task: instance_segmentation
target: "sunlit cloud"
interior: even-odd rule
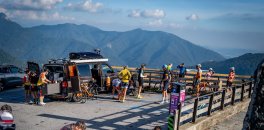
[[[152,21],[147,24],[150,26],[159,27],[163,25],[163,21],[161,19],[157,19],[157,20]]]
[[[195,21],[200,19],[198,15],[197,14],[193,14],[191,15],[186,17],[186,20],[190,20]]]
[[[47,21],[68,21],[73,20],[76,18],[63,16],[57,12],[51,13],[44,12],[42,11],[43,12],[29,11],[15,11],[11,13],[10,13],[9,17],[13,18],[20,17],[22,19],[30,20]]]
[[[54,9],[55,5],[59,3],[63,2],[63,0],[3,0],[0,4],[1,7],[9,10],[39,10],[39,11],[43,10],[47,10]]]
[[[159,19],[165,17],[165,11],[160,9],[157,9],[153,10],[146,10],[142,11],[138,10],[132,10],[128,15],[128,17],[136,17],[151,18],[155,18]]]
[[[87,0],[81,3],[68,3],[68,5],[64,8],[67,9],[77,11],[85,11],[93,13],[98,12],[98,10],[102,9],[103,5],[102,3],[97,2],[95,3],[91,0]]]

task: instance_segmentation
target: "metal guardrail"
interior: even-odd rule
[[[144,81],[149,87],[154,86],[155,88],[158,83],[160,85],[162,77],[163,71],[158,69],[156,69],[146,68],[144,72],[147,77],[145,79],[144,77]],[[211,77],[210,82],[220,83],[221,80],[223,82],[222,86],[225,87],[226,85],[228,74],[222,74],[216,73]],[[249,81],[253,78],[253,76],[245,75],[236,75],[236,77],[233,83],[234,85],[238,85],[242,83],[242,82]],[[186,72],[188,73],[184,76],[186,77],[181,79],[181,80],[188,84],[192,84],[195,76],[197,74],[194,72]],[[179,71],[175,70],[173,72],[173,79],[174,81],[178,81],[179,79],[178,77]],[[137,73],[137,72],[136,68],[128,68],[132,74]],[[111,66],[118,71],[122,70],[123,68],[124,67],[116,66]],[[205,73],[203,73],[203,77],[205,77]]]
[[[224,110],[225,107],[232,105],[234,105],[239,102],[243,102],[245,98],[251,98],[253,86],[253,81],[248,81],[250,82],[245,82],[240,85],[242,86],[236,86],[232,87],[232,91],[231,92],[226,89],[224,89],[221,91],[214,92],[209,94],[190,99],[186,100],[185,103],[188,102],[190,103],[182,107],[181,103],[180,102],[178,108],[180,109],[175,110],[174,121],[174,125],[173,129],[175,130],[179,130],[179,126],[190,122],[195,123],[197,119],[198,118],[202,117],[209,116],[214,112],[216,112],[220,110]]]

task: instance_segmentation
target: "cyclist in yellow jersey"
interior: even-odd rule
[[[130,77],[131,79],[131,74],[129,70],[127,69],[127,65],[126,67],[125,65],[123,70],[119,72],[118,76],[120,77],[122,82],[121,83],[122,94],[120,95],[122,95],[119,100],[122,102],[124,102],[126,97],[126,94],[129,83]]]

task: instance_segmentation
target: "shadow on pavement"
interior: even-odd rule
[[[168,110],[167,108],[168,104],[160,105],[156,103],[151,103],[147,104],[129,109],[111,114],[94,118],[90,120],[77,118],[58,115],[50,114],[41,114],[37,116],[58,119],[72,121],[77,122],[75,121],[84,120],[86,123],[88,128],[91,129],[134,129],[152,129],[156,126],[160,126],[164,129],[167,129],[167,123]]]

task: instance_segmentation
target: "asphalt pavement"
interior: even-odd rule
[[[111,99],[111,96],[106,94],[100,94],[97,100],[90,100],[83,104],[79,103],[61,101],[57,101],[45,99],[47,104],[45,106],[29,105],[24,102],[24,92],[23,88],[15,88],[17,89],[8,90],[0,93],[0,106],[7,104],[12,107],[16,125],[17,125],[17,130],[58,130],[65,125],[73,123],[77,121],[82,120],[86,122],[87,130],[98,129],[107,130],[111,129],[122,130],[152,129],[156,126],[160,126],[164,129],[167,129],[167,125],[168,109],[169,104],[160,105],[159,102],[161,99],[161,94],[153,93],[143,93],[144,98],[140,100],[136,99],[132,96],[128,96],[126,103],[121,103],[115,100]]]

